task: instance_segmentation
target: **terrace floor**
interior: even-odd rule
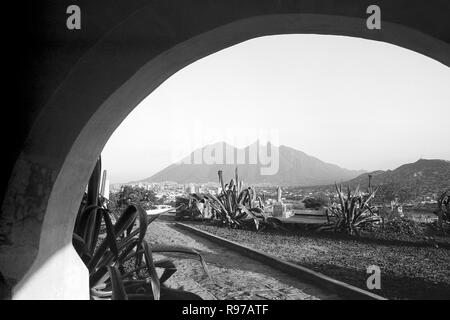
[[[146,237],[149,242],[169,245],[184,246],[195,249],[200,252],[205,259],[212,277],[212,281],[205,275],[199,261],[195,259],[186,259],[177,254],[164,255],[173,258],[178,270],[167,283],[171,287],[177,288],[182,286],[185,290],[195,293],[204,299],[213,300],[253,299],[258,300],[266,299],[275,300],[302,300],[339,299],[336,295],[326,292],[319,288],[300,281],[282,272],[202,238],[175,227],[170,216],[163,216],[149,225]]]

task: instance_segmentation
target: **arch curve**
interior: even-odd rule
[[[31,298],[44,294],[51,298],[87,298],[87,273],[71,246],[71,236],[78,206],[96,159],[113,132],[133,109],[148,95],[174,73],[193,62],[215,52],[247,40],[264,36],[282,34],[319,34],[357,37],[390,43],[415,51],[450,66],[450,47],[448,43],[407,26],[383,20],[382,30],[368,30],[365,25],[365,18],[362,11],[361,16],[324,13],[298,13],[295,7],[287,8],[281,13],[249,9],[237,19],[233,15],[221,20],[227,22],[217,26],[211,22],[212,17],[202,16],[203,20],[182,32],[171,28],[173,21],[157,22],[157,31],[146,28],[150,21],[158,20],[152,7],[148,6],[136,12],[110,31],[81,57],[41,111],[36,119],[28,136],[26,145],[16,163],[3,204],[2,220],[8,222],[8,246],[2,246],[0,253],[0,269],[8,277],[17,281],[14,291],[15,298]],[[188,21],[195,21],[190,15]]]

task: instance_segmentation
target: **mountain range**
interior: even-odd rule
[[[361,175],[345,183],[353,187],[359,185],[363,188],[367,188],[369,180],[367,174],[371,174],[371,184],[374,186],[382,186],[379,192],[383,192],[388,199],[393,193],[403,199],[415,198],[415,196],[435,193],[438,194],[450,188],[450,161],[435,159],[421,159],[413,163],[404,164],[393,170],[382,171],[380,170]]]
[[[254,150],[261,150],[260,153],[268,155],[269,160],[272,154],[267,152],[267,146],[260,145],[258,141],[245,148],[240,149],[223,142],[219,142],[196,150],[182,161],[170,165],[164,169],[148,178],[134,182],[154,182],[173,181],[179,183],[197,183],[218,182],[218,170],[222,170],[225,180],[231,179],[234,175],[234,169],[238,166],[239,178],[250,184],[267,184],[308,186],[330,184],[330,183],[347,181],[357,177],[364,173],[364,170],[349,170],[320,160],[303,152],[284,145],[277,147],[272,145],[273,156],[278,152],[278,169],[275,174],[267,175],[262,174],[261,169],[267,168],[271,165],[275,167],[275,160],[265,165],[261,165],[260,161],[256,161],[249,163],[250,156],[255,154]],[[209,154],[216,155],[210,150],[222,150],[223,154],[230,154],[231,149],[234,156],[234,161],[230,164],[207,164],[203,160],[201,164],[194,160],[197,155]],[[245,159],[247,159],[244,164],[237,164],[237,153],[245,154]],[[228,162],[223,155],[223,162]],[[187,159],[190,159],[190,163],[185,163]]]

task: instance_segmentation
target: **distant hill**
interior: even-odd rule
[[[429,160],[425,159],[421,159],[413,163],[405,164],[393,170],[371,172],[373,186],[381,186],[380,191],[384,194],[386,198],[390,198],[396,195],[403,199],[409,199],[414,198],[418,195],[423,195],[435,193],[438,194],[445,190],[450,188],[450,161],[434,159]],[[368,185],[368,174],[366,173],[355,178],[344,184],[348,184],[354,187],[358,184],[365,189]]]
[[[179,163],[173,164],[152,176],[137,182],[151,182],[174,181],[180,183],[195,183],[218,182],[217,170],[222,170],[224,175],[225,180],[232,179],[236,165],[239,171],[239,178],[244,180],[246,183],[257,184],[269,183],[267,184],[310,186],[345,181],[356,177],[365,171],[361,170],[350,170],[341,168],[336,165],[324,162],[301,151],[282,145],[277,148],[279,155],[279,169],[277,173],[273,175],[261,175],[261,164],[243,164],[191,164]],[[245,159],[249,159],[250,150],[256,150],[253,148],[265,148],[257,143],[242,149],[237,148],[229,145],[223,142],[201,148],[191,153],[189,159],[194,159],[194,152],[204,152],[206,147],[213,148],[222,148],[225,155],[227,147],[233,150],[235,157],[239,151],[245,153]]]

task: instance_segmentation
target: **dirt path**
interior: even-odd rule
[[[196,293],[204,299],[217,299],[221,300],[244,299],[296,300],[337,299],[338,297],[311,285],[300,281],[284,273],[202,238],[175,227],[173,222],[162,219],[150,224],[146,237],[149,242],[169,245],[184,246],[195,249],[200,252],[205,259],[212,277],[212,281],[205,275],[199,261],[194,259],[187,259],[181,255],[170,255],[176,263],[178,270],[167,283],[169,286],[177,288],[182,286],[186,290]]]

